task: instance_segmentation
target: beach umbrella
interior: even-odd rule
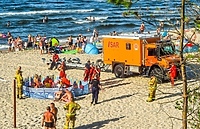
[[[56,38],[55,37],[51,38],[52,47],[53,46],[58,46],[59,44],[59,40]]]

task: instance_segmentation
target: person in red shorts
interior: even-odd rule
[[[174,86],[174,78],[176,78],[177,74],[177,69],[176,64],[175,66],[173,62],[172,64],[169,72],[170,75],[171,85]]]

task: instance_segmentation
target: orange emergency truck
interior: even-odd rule
[[[150,76],[155,75],[158,79],[159,82],[170,79],[169,78],[168,73],[170,66],[172,62],[177,65],[177,68],[179,68],[180,57],[176,54],[175,53],[175,48],[172,42],[170,41],[161,41],[159,37],[157,35],[149,34],[137,34],[137,36],[136,36],[132,34],[128,35],[124,35],[114,36],[106,35],[108,36],[103,36],[103,63],[112,66],[112,71],[115,75],[115,76],[120,78],[130,74],[131,73],[138,73],[144,75]],[[176,72],[179,73],[181,72]]]

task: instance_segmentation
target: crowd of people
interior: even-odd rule
[[[28,48],[32,48],[36,50],[41,50],[41,54],[44,53],[44,50],[48,51],[48,49],[50,46],[50,45],[45,35],[43,36],[39,35],[39,34],[35,36],[33,36],[30,34],[28,35],[27,40],[28,41],[23,41],[20,36],[16,37],[15,37],[10,33],[12,32],[8,32],[6,36],[5,36],[7,39],[7,43],[9,47],[8,46],[8,51],[17,51],[26,50]]]
[[[90,39],[89,39],[81,34],[78,35],[76,39],[76,41],[74,41],[72,35],[70,35],[67,39],[66,44],[56,45],[58,46],[52,46],[51,38],[47,39],[46,35],[42,35],[44,36],[38,34],[35,36],[34,36],[30,34],[27,36],[27,40],[22,39],[20,36],[16,37],[14,37],[8,30],[7,34],[0,34],[2,35],[1,37],[7,39],[8,49],[9,52],[14,51],[20,51],[25,50],[29,48],[31,48],[35,50],[40,50],[40,54],[49,53],[51,52],[52,47],[65,50],[76,50],[80,53],[84,53],[85,45],[86,47],[87,43],[93,43],[93,42],[98,40],[98,33],[97,29],[94,29],[94,30]]]
[[[71,91],[67,89],[62,89],[56,92],[55,93],[55,97],[54,101],[60,101],[65,102],[64,108],[66,111],[66,119],[64,127],[64,129],[74,128],[75,126],[76,114],[76,110],[80,110],[81,106],[77,103],[76,104],[74,96],[75,97]],[[95,105],[98,104],[98,97],[99,91],[103,89],[100,83],[100,71],[94,64],[89,61],[85,64],[85,69],[83,77],[84,77],[84,81],[86,81],[89,83],[90,87],[89,87],[92,94],[91,105]],[[56,108],[54,103],[51,103],[50,106],[47,106],[46,111],[43,115],[41,125],[45,127],[46,128],[52,129],[56,129],[56,126],[58,109]],[[149,92],[147,102],[151,102],[155,100],[155,98],[157,87],[158,80],[157,80],[156,76],[152,75],[149,81],[149,86],[148,88]],[[23,89],[22,91],[23,82],[22,71],[20,65],[16,72],[16,76],[15,77],[17,81],[17,98],[22,99]],[[174,86],[174,79],[176,78],[177,74],[177,69],[175,65],[171,63],[171,67],[169,71],[169,75],[171,80],[171,84],[173,88]],[[78,86],[76,83],[73,87],[77,88]],[[65,76],[67,75],[63,74],[63,73],[59,75]],[[48,80],[47,78],[50,78],[48,77],[43,81]]]
[[[81,34],[80,34],[76,37],[76,41],[74,41],[72,35],[69,36],[65,45],[61,46],[64,47],[65,49],[65,47],[69,50],[76,50],[80,53],[84,53],[85,48],[88,42],[89,43],[93,43],[94,41],[98,41],[98,37],[99,33],[98,33],[97,29],[94,29],[91,37],[90,38],[89,40],[88,37]]]
[[[61,101],[66,103],[64,107],[65,110],[67,110],[66,116],[65,129],[68,129],[69,127],[74,128],[75,124],[75,122],[76,110],[80,110],[80,105],[76,103],[75,104],[74,97],[75,97],[71,90],[68,89],[68,87],[72,87],[72,89],[77,89],[78,87],[84,90],[84,86],[81,84],[81,80],[78,85],[76,81],[72,84],[69,82],[71,81],[66,78],[66,68],[64,64],[62,64],[57,68],[59,71],[59,83],[62,88],[54,93],[54,101]],[[95,66],[93,62],[88,61],[85,65],[85,68],[83,76],[83,80],[89,84],[89,90],[90,90],[92,94],[91,105],[99,104],[98,103],[98,97],[99,91],[103,89],[100,83],[100,69],[96,66]],[[42,125],[46,128],[50,128],[55,129],[56,127],[57,115],[57,108],[56,108],[54,103],[52,103],[46,108],[46,112],[43,114],[42,121]],[[49,88],[53,87],[55,82],[54,83],[53,77],[48,76],[42,81],[40,76],[36,74],[31,82],[31,87],[38,88],[45,87]],[[24,80],[23,80],[21,67],[20,65],[18,69],[17,69],[15,77],[17,82],[16,81],[17,87],[17,98],[21,99],[25,99],[23,97],[23,90]],[[65,83],[64,79],[67,79],[68,83]],[[72,122],[72,125],[68,124]]]

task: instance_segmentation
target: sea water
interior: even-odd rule
[[[107,3],[106,0],[30,0],[0,0],[0,33],[7,34],[8,30],[15,37],[20,36],[23,41],[27,41],[28,34],[35,36],[38,34],[44,36],[45,34],[47,38],[54,37],[58,38],[62,42],[66,42],[67,39],[71,34],[74,38],[80,34],[91,37],[95,27],[98,31],[99,35],[108,34],[113,31],[120,32],[134,32],[138,31],[141,23],[141,20],[134,18],[134,16],[123,17],[122,13],[127,9]],[[154,15],[158,21],[164,21],[167,19],[171,21],[172,23],[176,23],[176,19],[180,19],[180,14],[178,11],[177,7],[181,5],[181,0],[153,0],[140,0],[139,2],[135,3],[131,9],[136,11],[141,12],[142,17],[149,21],[151,16]],[[7,48],[7,38],[0,38],[0,49]],[[146,24],[146,30],[151,31],[155,31],[157,27]],[[43,24],[43,19],[46,15],[48,17],[48,21]],[[91,21],[87,20],[90,16],[95,18],[95,21]],[[8,28],[6,25],[9,20],[11,25]],[[165,27],[169,27],[169,23],[164,22]],[[194,26],[192,22],[190,26]]]

